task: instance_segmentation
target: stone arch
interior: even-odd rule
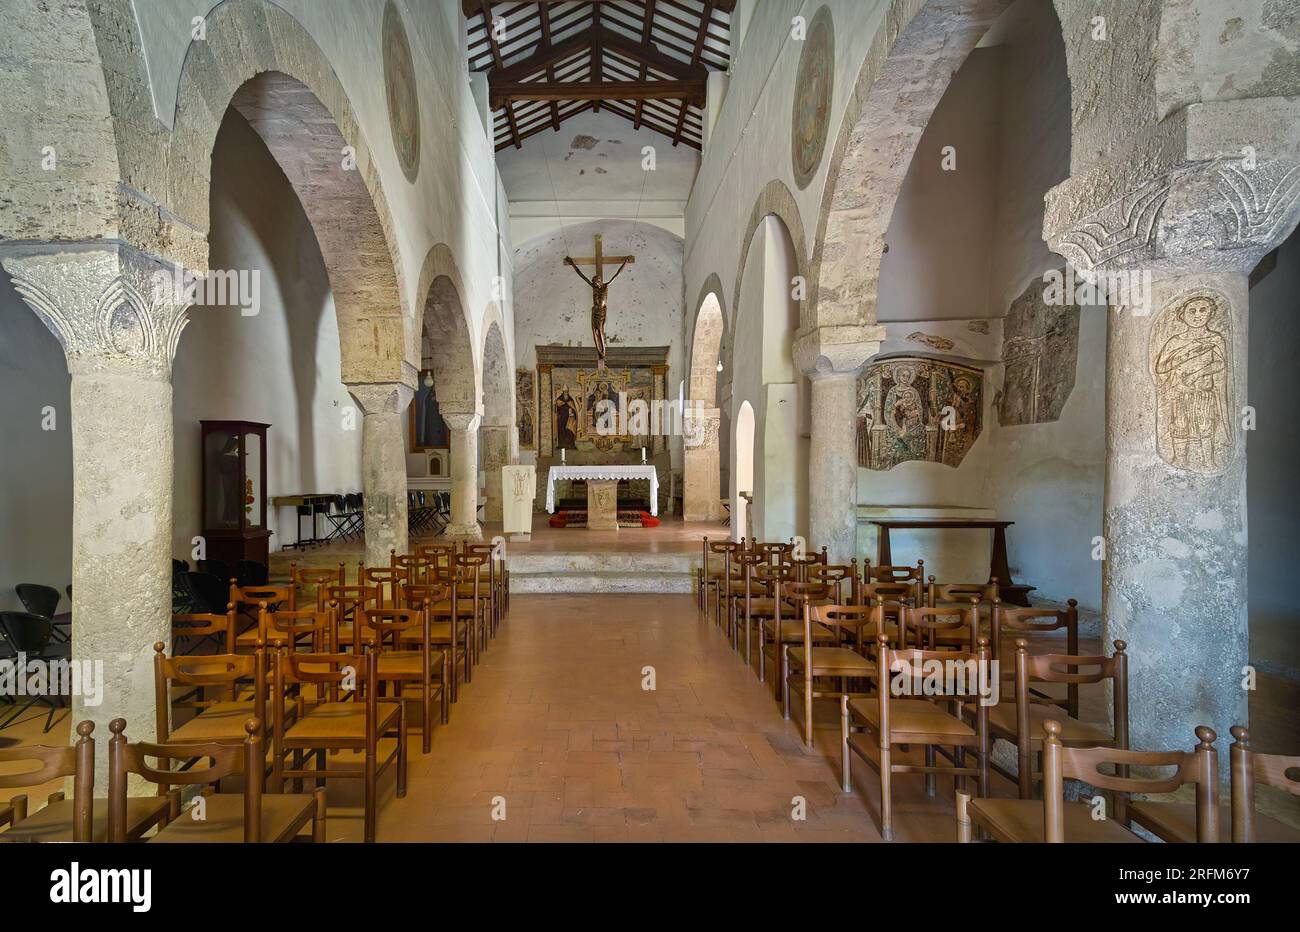
[[[424,295],[419,327],[416,331],[414,355],[422,360],[427,356],[431,361],[440,406],[443,412],[469,414],[481,411],[479,368],[463,299],[466,293],[463,279],[450,248],[444,244],[436,244],[427,254],[422,267],[417,294]]]
[[[354,117],[353,106],[326,56],[296,18],[267,0],[225,0],[206,14],[206,39],[192,42],[180,72],[172,132],[148,110],[149,82],[135,25],[125,7],[105,3],[92,10],[114,122],[122,182],[142,199],[121,209],[139,214],[151,202],[154,214],[145,221],[127,216],[131,244],[200,273],[207,271],[211,156],[220,125],[230,107],[241,113],[259,134],[293,186],[315,230],[331,282],[339,324],[343,382],[409,382],[413,376],[407,362],[409,307],[393,221],[369,146]]]
[[[699,422],[691,424],[688,439],[683,448],[683,518],[689,521],[712,521],[722,518],[721,495],[721,417],[717,389],[717,367],[721,358],[726,322],[721,296],[721,282],[713,273],[706,282],[697,306],[691,349],[687,400],[695,406],[691,417]]]
[[[498,310],[494,304],[488,308],[482,351],[483,420],[480,430],[480,451],[482,468],[486,475],[485,520],[491,522],[502,521],[503,490],[501,483],[501,467],[512,462],[517,443],[514,428],[514,385],[512,364]]]
[[[876,324],[876,291],[885,236],[896,199],[926,125],[957,70],[990,27],[1014,0],[892,0],[860,69],[836,137],[823,190],[811,266],[801,266],[809,277],[809,298],[801,306],[801,332],[828,327],[872,325]]]
[[[742,249],[736,273],[732,310],[728,335],[732,334],[740,318],[741,308],[740,288],[744,276],[748,248],[756,231],[768,216],[776,216],[784,225],[793,245],[797,275],[807,276],[809,267],[806,243],[807,239],[801,213],[790,189],[782,181],[774,179],[768,182],[755,201],[741,241]],[[802,321],[810,293],[806,282],[800,302],[800,318]]]

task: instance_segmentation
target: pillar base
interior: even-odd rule
[[[458,540],[483,540],[482,527],[476,522],[471,524],[449,524],[444,530],[441,536]]]

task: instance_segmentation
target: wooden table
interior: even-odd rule
[[[1006,540],[1006,528],[1015,523],[1011,521],[953,518],[915,518],[911,519],[873,519],[868,522],[878,528],[877,564],[892,565],[890,531],[894,529],[913,530],[990,529],[994,532],[990,563],[989,579],[997,579],[1000,596],[1005,602],[1028,607],[1030,603],[1027,594],[1036,587],[1015,584],[1008,563]]]

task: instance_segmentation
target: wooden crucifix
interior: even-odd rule
[[[603,369],[606,349],[604,330],[607,316],[608,287],[627,265],[634,262],[635,257],[631,255],[619,256],[604,256],[601,235],[597,233],[594,238],[594,257],[574,258],[567,255],[564,260],[593,290],[593,299],[591,322],[593,339],[598,356],[598,366]],[[603,279],[604,262],[619,263],[619,267],[607,282]],[[579,265],[595,265],[594,277],[589,278],[581,272]]]

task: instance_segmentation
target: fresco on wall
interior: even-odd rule
[[[1163,309],[1152,325],[1149,349],[1151,371],[1156,384],[1157,446],[1161,458],[1171,466],[1198,473],[1217,474],[1226,469],[1232,457],[1234,444],[1232,408],[1232,336],[1226,297],[1217,292],[1205,288],[1178,297]]]
[[[957,363],[923,357],[890,357],[870,365],[858,379],[858,409],[857,428],[858,466],[885,471],[905,461],[927,461],[958,467],[982,430],[983,371]]]
[[[1057,421],[1074,387],[1079,347],[1080,308],[1077,304],[1051,305],[1045,303],[1043,282],[1035,278],[1012,304],[1004,323],[1002,357],[1005,367],[1004,384],[997,402],[999,421],[1004,427]]]
[[[816,173],[823,156],[830,119],[834,76],[834,31],[832,17],[828,7],[822,6],[808,25],[798,65],[792,111],[792,157],[795,180],[799,188],[806,188]]]
[[[420,152],[419,104],[411,52],[406,32],[397,9],[391,1],[385,5],[382,28],[383,65],[391,134],[402,169],[407,180],[414,183],[418,175]]]
[[[520,450],[530,450],[535,448],[535,406],[536,400],[534,374],[533,370],[526,368],[518,368],[516,374],[516,422],[518,434],[518,445]]]

